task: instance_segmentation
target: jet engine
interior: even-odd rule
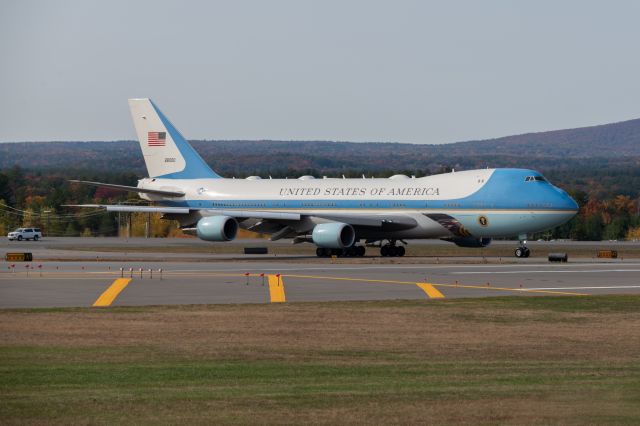
[[[447,239],[445,240],[455,243],[458,247],[475,248],[480,248],[488,246],[492,240],[491,238],[482,238],[467,237],[463,238],[457,238]]]
[[[312,240],[315,245],[322,248],[340,249],[350,247],[352,246],[355,240],[355,232],[352,226],[344,223],[333,222],[331,223],[325,223],[316,225],[313,229],[312,234]]]
[[[239,226],[237,221],[235,218],[227,216],[208,216],[210,217],[205,217],[199,220],[196,227],[198,237],[203,240],[208,241],[213,241],[217,242],[233,240],[236,236]]]

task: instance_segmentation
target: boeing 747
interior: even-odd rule
[[[484,247],[497,237],[519,237],[520,243],[515,250],[516,257],[529,257],[530,251],[525,244],[527,235],[556,227],[571,219],[579,211],[576,202],[564,191],[554,186],[536,171],[524,169],[483,169],[453,172],[417,178],[399,175],[388,178],[361,178],[357,179],[301,177],[297,179],[264,179],[254,176],[244,179],[224,178],[213,171],[150,99],[129,99],[129,106],[149,177],[139,180],[136,187],[84,181],[73,181],[83,184],[135,192],[143,199],[153,203],[148,206],[136,206],[89,204],[79,206],[102,208],[112,212],[158,212],[166,219],[177,220],[182,228],[195,230],[198,237],[206,241],[221,242],[233,240],[239,228],[270,235],[271,241],[289,237],[296,243],[315,243],[317,256],[324,257],[333,255],[364,256],[366,246],[379,247],[381,256],[404,256],[406,239],[442,239],[464,247]]]

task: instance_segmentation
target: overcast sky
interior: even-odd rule
[[[134,139],[126,99],[133,97],[151,97],[188,139],[284,139],[442,143],[606,123],[640,117],[640,1],[300,1],[23,1],[0,0],[0,141]]]

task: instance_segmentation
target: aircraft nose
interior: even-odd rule
[[[566,192],[564,190],[558,189],[559,195],[559,208],[563,210],[571,210],[577,213],[579,209],[577,202]]]

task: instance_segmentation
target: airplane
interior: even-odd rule
[[[200,239],[213,242],[232,241],[240,228],[269,235],[272,241],[290,237],[294,243],[315,243],[317,257],[342,256],[363,256],[367,247],[379,248],[381,256],[403,256],[408,239],[441,239],[463,247],[486,247],[494,237],[518,237],[519,243],[514,252],[516,257],[529,257],[531,251],[526,245],[527,235],[556,227],[570,220],[578,212],[578,205],[565,191],[554,186],[538,172],[526,169],[502,168],[459,171],[417,178],[398,174],[389,178],[315,178],[309,175],[291,179],[262,179],[256,175],[244,179],[224,178],[213,171],[152,101],[145,99],[129,99],[130,110],[149,177],[138,180],[137,187],[87,181],[72,180],[76,183],[139,193],[140,198],[154,204],[147,206],[88,204],[74,206],[100,208],[110,212],[148,212],[161,213],[163,219],[177,220],[183,229],[195,232]]]

